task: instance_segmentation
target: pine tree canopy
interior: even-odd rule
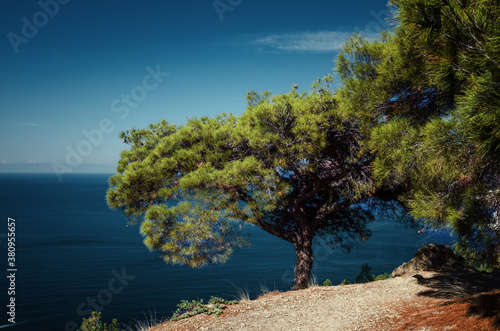
[[[185,125],[175,126],[163,121],[146,129],[123,132],[121,138],[132,147],[122,152],[115,176],[111,178],[107,199],[112,208],[121,209],[132,221],[140,221],[145,244],[152,250],[159,251],[167,262],[186,264],[194,267],[227,260],[234,248],[245,244],[234,225],[236,221],[250,223],[275,236],[292,243],[296,251],[295,278],[292,289],[308,287],[313,259],[312,244],[314,237],[323,236],[328,243],[348,250],[371,233],[366,226],[374,217],[365,204],[358,203],[368,197],[372,188],[370,174],[372,155],[361,150],[361,133],[358,120],[348,120],[341,115],[330,87],[333,79],[329,76],[316,82],[311,93],[299,93],[295,87],[289,93],[273,96],[269,92],[248,94],[248,109],[240,116],[225,114],[212,118],[190,119]]]
[[[395,33],[384,33],[380,41],[369,42],[356,35],[347,42],[339,59],[337,68],[344,84],[339,93],[342,112],[352,117],[366,119],[365,131],[370,152],[376,155],[373,169],[376,185],[390,187],[408,207],[412,215],[435,226],[449,226],[459,235],[457,250],[468,258],[471,264],[488,269],[500,267],[500,86],[500,2],[488,0],[469,1],[451,0],[390,0],[396,24]]]

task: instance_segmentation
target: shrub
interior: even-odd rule
[[[391,277],[390,274],[386,273],[379,275],[374,279],[375,281],[389,279]]]
[[[88,319],[84,318],[79,330],[84,331],[120,331],[118,323],[116,319],[113,319],[111,324],[109,325],[106,323],[102,324],[102,321],[100,320],[101,316],[101,312],[98,312],[94,311]]]
[[[214,304],[219,304],[230,305],[237,304],[238,302],[238,300],[227,300],[217,297],[212,296],[210,300],[209,299],[209,303]]]
[[[178,309],[175,311],[170,320],[174,321],[182,319],[187,318],[203,313],[209,315],[216,314],[214,315],[218,316],[222,313],[222,309],[226,309],[226,305],[231,305],[239,302],[235,300],[230,301],[220,298],[212,296],[209,301],[208,305],[203,304],[203,299],[198,300],[200,301],[193,300],[190,302],[187,300],[183,300],[177,305]]]
[[[340,286],[341,285],[350,285],[351,284],[349,280],[345,279],[341,282]]]
[[[323,284],[323,286],[331,286],[333,285],[331,281],[328,279],[326,279]]]
[[[375,276],[374,275],[370,275],[371,269],[371,267],[367,264],[363,264],[361,268],[361,270],[360,274],[357,275],[355,279],[355,283],[363,283],[370,282],[375,280]]]

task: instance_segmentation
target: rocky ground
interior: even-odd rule
[[[301,291],[273,292],[254,300],[244,301],[226,308],[221,316],[200,315],[174,322],[166,322],[149,329],[153,331],[181,330],[379,330],[500,330],[500,277],[459,268],[454,261],[436,264],[435,257],[417,253],[418,261],[412,261],[395,270],[398,276],[389,279],[363,284],[323,287],[312,287]],[[431,255],[436,253],[436,247],[431,247]],[[421,259],[429,260],[429,263],[422,263]],[[450,265],[444,269],[438,266]],[[431,263],[434,270],[429,271]]]

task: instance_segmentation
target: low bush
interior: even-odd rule
[[[331,281],[328,279],[326,279],[323,284],[323,286],[331,286],[333,285]]]
[[[182,300],[177,306],[178,309],[176,310],[170,320],[174,321],[182,319],[191,317],[203,313],[209,315],[213,315],[218,316],[222,314],[222,310],[226,308],[226,306],[238,303],[238,301],[234,300],[229,301],[224,299],[212,296],[208,304],[204,304],[202,298],[198,301],[194,300],[190,301],[186,300]]]
[[[339,284],[342,285],[350,285],[351,284],[349,280],[345,279]]]
[[[386,273],[376,276],[374,280],[376,281],[388,279],[392,276],[389,275],[391,274]]]
[[[102,323],[101,318],[101,312],[94,311],[88,319],[84,318],[82,324],[78,330],[81,331],[120,331],[119,325],[116,319],[113,319],[111,324]]]
[[[371,269],[371,267],[367,264],[363,264],[361,268],[361,270],[360,274],[357,275],[355,279],[355,283],[365,283],[370,282],[375,280],[375,276],[374,275],[370,275]]]

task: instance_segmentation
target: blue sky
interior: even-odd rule
[[[0,86],[0,172],[53,172],[61,178],[68,172],[113,172],[121,150],[127,147],[118,138],[119,132],[133,127],[140,128],[163,119],[176,124],[183,124],[188,117],[213,116],[222,112],[241,114],[246,108],[245,94],[248,90],[286,92],[295,84],[306,91],[314,80],[333,72],[335,58],[341,44],[351,33],[360,32],[371,38],[388,25],[384,21],[388,14],[385,1],[374,0],[330,1],[312,1],[210,0],[206,1],[112,0],[107,1],[85,0],[5,0],[0,3],[0,28],[1,32],[0,61],[1,65]]]

